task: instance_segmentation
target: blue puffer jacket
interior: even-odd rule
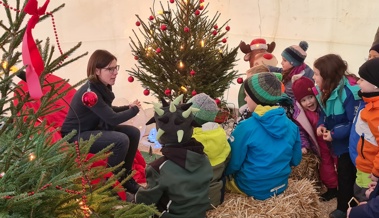
[[[292,121],[288,119],[283,108],[275,106],[274,107],[258,105],[251,117],[240,122],[232,133],[229,140],[231,147],[231,158],[226,170],[226,175],[233,175],[236,184],[241,191],[248,195],[260,200],[263,200],[283,192],[288,187],[288,178],[291,171],[291,166],[295,166],[299,164],[302,156],[299,129]]]
[[[360,98],[358,95],[359,87],[358,85],[350,85],[346,77],[343,77],[336,89],[333,90],[329,98],[326,102],[326,106],[323,105],[321,99],[321,93],[317,86],[318,92],[316,97],[322,109],[320,115],[318,125],[319,126],[323,125],[331,132],[332,142],[331,141],[333,153],[338,156],[345,153],[349,153],[349,137],[353,121],[356,114],[359,106]]]
[[[349,151],[350,157],[354,165],[356,165],[356,159],[358,155],[357,148],[357,144],[360,138],[360,136],[357,132],[355,127],[356,125],[357,120],[357,116],[359,116],[359,112],[365,107],[365,103],[362,99],[362,101],[360,101],[359,106],[354,119],[351,130],[349,140]]]

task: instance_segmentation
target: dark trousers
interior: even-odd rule
[[[337,167],[338,181],[337,205],[337,209],[346,212],[348,208],[348,204],[349,200],[353,197],[354,193],[354,186],[356,178],[356,169],[351,160],[349,153],[344,153],[338,157]]]
[[[125,161],[122,168],[124,168],[126,173],[120,177],[120,181],[124,179],[131,171],[135,156],[138,146],[140,138],[140,133],[139,129],[133,126],[125,125],[119,125],[113,131],[109,130],[98,130],[81,132],[79,137],[84,140],[88,140],[91,135],[96,135],[101,132],[102,134],[93,144],[90,149],[89,153],[96,153],[102,150],[114,142],[114,147],[110,150],[112,153],[108,158],[108,165],[111,167],[115,166],[119,164],[123,161]],[[72,142],[78,140],[78,134],[70,140]],[[119,169],[113,173],[117,173],[122,169]]]

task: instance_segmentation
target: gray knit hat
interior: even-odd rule
[[[198,124],[202,125],[207,122],[213,122],[215,119],[219,111],[219,109],[214,99],[211,98],[211,97],[204,93],[200,93],[190,98],[187,103],[192,103],[191,107],[200,109],[201,110],[197,112],[193,112],[194,118],[194,119]]]
[[[244,87],[247,93],[255,103],[262,105],[275,105],[281,98],[282,93],[281,90],[281,83],[274,73],[268,72],[264,72],[266,73],[261,73],[255,74],[249,78],[244,81]]]

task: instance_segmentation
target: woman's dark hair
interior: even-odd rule
[[[321,100],[324,106],[325,105],[333,90],[338,86],[340,82],[343,77],[349,75],[347,71],[348,67],[347,63],[339,55],[333,54],[328,54],[318,58],[314,63],[314,67],[319,71],[321,76],[323,80],[321,90],[322,94],[321,95]]]
[[[291,68],[287,70],[283,70],[282,73],[282,83],[285,84],[290,81],[291,81],[290,73],[291,73],[294,68],[295,67],[291,67]]]
[[[96,74],[96,70],[99,69],[101,69],[107,67],[113,60],[117,60],[117,59],[114,55],[109,52],[105,50],[96,50],[91,56],[88,62],[87,69],[87,76],[89,80],[94,82],[98,82],[98,78]]]

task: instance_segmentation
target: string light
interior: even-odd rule
[[[162,15],[163,15],[163,10],[159,10],[157,13],[157,14]]]
[[[182,44],[180,47],[180,50],[183,50],[184,48],[184,46]]]
[[[184,63],[181,61],[179,61],[179,68],[183,68],[184,67]]]
[[[32,161],[37,157],[33,154],[35,153],[31,153],[30,155],[29,153],[29,160]]]
[[[187,93],[187,88],[183,86],[181,86],[180,89],[183,93]]]
[[[205,42],[203,41],[205,40],[201,40],[200,44],[202,48],[203,47],[204,47]]]

